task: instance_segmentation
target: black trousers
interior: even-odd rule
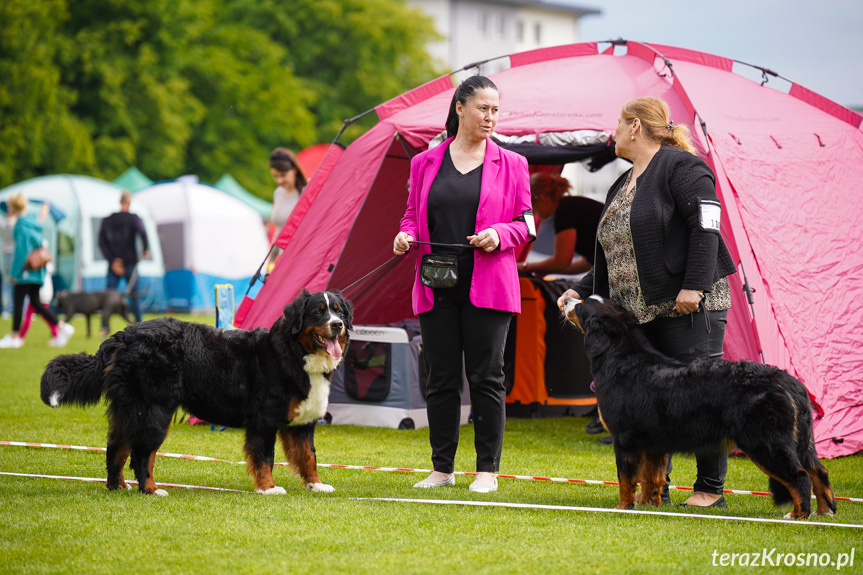
[[[640,326],[650,343],[664,354],[688,364],[699,358],[721,358],[727,319],[727,311],[705,311],[701,307],[698,312],[677,318],[658,318]],[[722,495],[727,471],[727,453],[721,453],[696,454],[697,476],[693,487],[696,491]],[[667,474],[672,472],[671,456],[669,456]],[[671,482],[668,474],[666,487]]]
[[[50,323],[54,325],[58,325],[58,319],[55,313],[41,302],[39,292],[41,286],[37,284],[14,284],[13,329],[14,332],[19,332],[22,324],[25,297],[29,296],[30,302],[36,313],[42,316]]]
[[[455,288],[436,289],[434,307],[431,311],[419,314],[423,343],[423,352],[429,366],[427,408],[433,469],[440,472],[452,473],[459,438],[463,358],[471,396],[475,432],[476,472],[497,472],[499,468],[505,422],[504,349],[512,314],[504,311],[477,307],[470,303],[469,294],[474,254],[469,254],[469,258],[459,259],[459,283]]]

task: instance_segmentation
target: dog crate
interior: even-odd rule
[[[422,354],[422,342],[417,321],[385,326],[354,326],[347,352],[339,368],[333,375],[326,420],[333,424],[409,429],[427,427],[426,396],[427,372]],[[468,423],[471,411],[470,400],[466,377],[463,376],[463,389],[461,399],[461,424]]]

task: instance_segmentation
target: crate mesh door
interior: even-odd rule
[[[344,374],[345,380],[345,390],[350,397],[358,401],[379,402],[387,398],[390,392],[392,369],[391,344],[379,342],[352,342],[345,357]]]

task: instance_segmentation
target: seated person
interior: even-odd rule
[[[552,256],[541,261],[519,262],[518,267],[520,272],[543,274],[557,273],[571,275],[583,273],[592,269],[595,252],[596,233],[603,206],[600,202],[581,196],[566,196],[571,184],[562,176],[546,173],[534,173],[530,180],[532,205],[535,216],[544,221],[554,218],[554,252]]]

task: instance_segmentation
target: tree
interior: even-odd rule
[[[244,24],[218,23],[208,29],[199,42],[185,53],[181,69],[191,83],[193,93],[207,111],[196,125],[187,152],[189,171],[215,179],[228,171],[247,188],[263,197],[272,196],[272,184],[267,167],[267,157],[274,147],[286,144],[296,148],[308,147],[318,141],[314,115],[309,111],[314,96],[285,65],[286,57],[285,49],[261,33]]]
[[[4,0],[0,5],[0,134],[0,187],[43,174],[83,170],[86,174],[94,167],[94,150],[86,126],[68,111],[75,98],[74,91],[60,83],[60,68],[55,60],[62,46],[56,39],[67,14],[64,0],[46,0],[39,2],[28,0]]]
[[[279,144],[297,149],[333,138],[346,120],[436,75],[424,46],[434,34],[430,20],[400,0],[189,0],[3,0],[0,9],[0,186],[41,174],[71,172],[112,179],[134,164],[154,180],[171,179],[194,172],[204,181],[214,181],[227,171],[249,190],[269,200],[273,188],[265,165],[268,152]],[[356,125],[341,140],[346,144],[361,133],[363,125]]]
[[[295,74],[303,79],[314,95],[311,110],[317,118],[318,133],[329,140],[336,137],[345,119],[354,117],[399,94],[439,75],[425,47],[428,42],[437,38],[431,19],[419,9],[408,7],[404,0],[297,0],[287,3],[276,0],[227,0],[232,20],[247,22],[286,48],[290,64]],[[360,135],[374,119],[348,128],[341,141],[346,144]]]

